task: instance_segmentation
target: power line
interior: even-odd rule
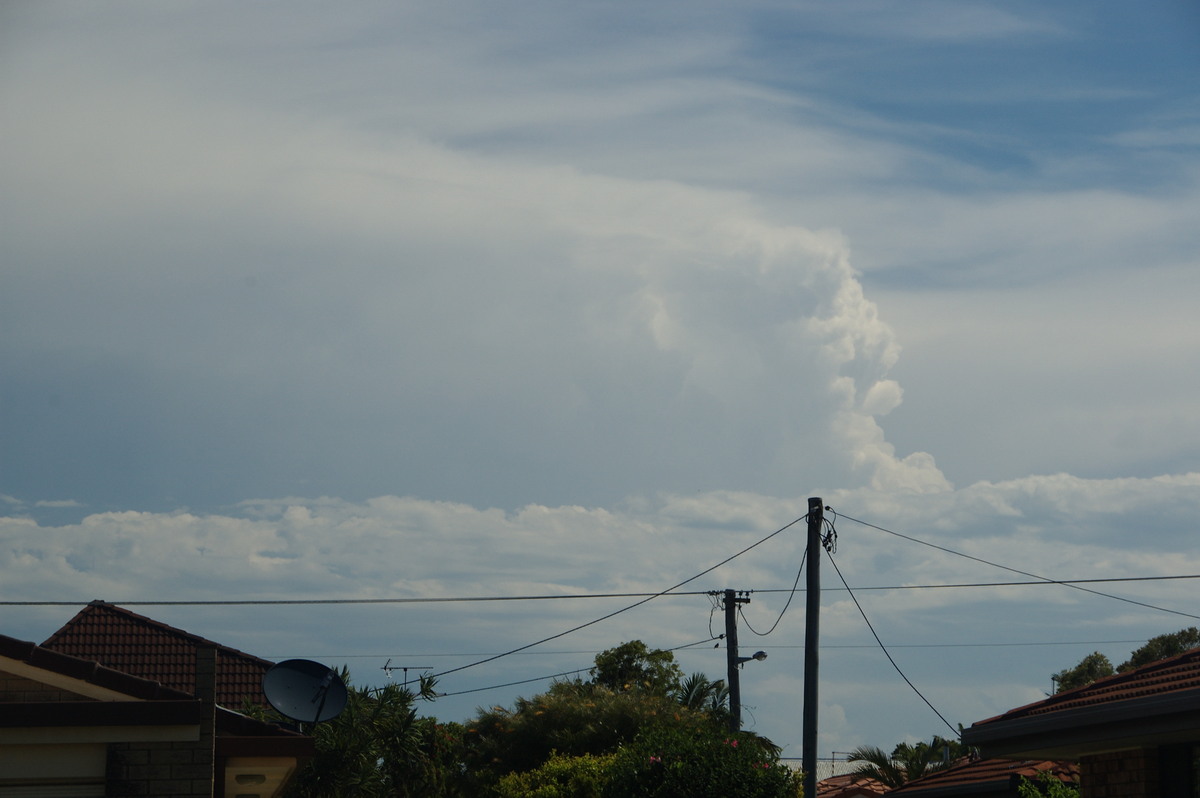
[[[1144,644],[1146,639],[1064,641],[1033,641],[965,643],[892,644],[889,649],[983,648],[1052,647]],[[301,658],[330,660],[355,659],[413,658],[419,659],[432,658],[473,657],[489,656],[489,652],[465,652],[461,653],[400,653],[324,654],[302,653],[262,655],[267,661]],[[523,652],[515,656],[536,656],[540,657],[565,655],[596,654],[599,650],[571,650],[565,651]],[[878,648],[872,644],[821,644],[821,650],[848,650]],[[778,650],[801,650],[803,645],[763,645],[763,649]],[[715,635],[702,643],[721,639],[723,635]],[[680,648],[699,645],[695,643]]]
[[[849,586],[837,565],[830,551],[828,558],[855,604],[872,635],[895,670],[914,692],[946,725],[956,737],[960,735],[959,731],[947,720],[902,671],[879,637],[857,598]]]
[[[837,514],[840,517],[909,541],[1013,573],[1039,580],[1048,584],[1063,585],[1081,591],[1158,611],[1199,620],[1199,615],[1157,606],[1148,603],[1087,588],[1075,582],[1054,579],[993,562],[906,535],[845,515]]]
[[[770,635],[779,625],[798,591],[798,584],[804,569],[807,555],[807,548],[802,556],[795,580],[792,587],[789,592],[787,600],[779,615],[770,628],[765,632],[759,632],[753,627],[745,616],[742,610],[742,606],[738,604],[737,611],[747,629],[757,636],[764,637]]]
[[[482,692],[525,684],[537,682],[574,675],[592,670],[593,666],[582,668],[539,677],[535,677],[501,684],[450,692],[437,693],[437,698],[450,697]],[[710,642],[714,637],[675,647],[667,650],[672,652]]]
[[[583,668],[574,670],[562,672],[546,676],[536,677],[491,686],[448,692],[440,692],[436,694],[438,698],[451,697],[487,691],[543,681],[551,679],[574,675],[588,671],[591,668]]]
[[[119,600],[106,602],[118,606],[278,606],[411,604],[434,603],[470,603],[624,598],[706,596],[713,591],[692,591],[599,593],[498,596],[408,597],[363,599],[278,599],[184,600]],[[862,586],[855,589],[859,593],[868,591],[921,590],[1064,585],[1069,586],[1092,584],[1131,582],[1146,582],[1200,579],[1200,574],[1070,579],[1054,580],[1039,576],[1033,581],[1018,581]],[[0,606],[52,607],[56,606],[77,607],[86,606],[90,600],[0,600]],[[804,589],[794,587],[750,590],[751,594],[804,592]],[[845,592],[846,588],[825,588],[829,592]],[[942,550],[972,559],[976,558],[947,549]],[[1025,575],[1025,572],[996,565],[1001,568]],[[916,542],[937,548],[941,547],[911,538]],[[995,564],[979,559],[990,566]]]
[[[435,674],[436,678],[491,662],[565,636],[631,610],[693,581],[711,572],[773,538],[808,517],[801,516],[756,542],[710,567],[666,589],[620,609],[566,630],[505,652]]]

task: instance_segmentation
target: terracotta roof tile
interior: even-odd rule
[[[1179,693],[1200,688],[1200,648],[1179,655],[1152,663],[1130,671],[1102,679],[1087,685],[1058,693],[1038,702],[1014,709],[1002,715],[976,722],[973,727],[998,721],[1045,715],[1056,712],[1172,693]]]
[[[817,782],[816,798],[836,798],[840,796],[881,796],[888,791],[888,787],[877,780],[866,776],[851,773],[834,776]]]
[[[1021,777],[1032,779],[1042,772],[1049,772],[1064,781],[1078,781],[1078,768],[1073,762],[1042,760],[1010,760],[989,758],[964,760],[946,769],[912,781],[892,792],[916,795],[921,792],[954,788],[959,789],[977,785],[1009,783],[1014,779]]]
[[[191,694],[195,694],[195,659],[197,646],[213,646],[217,653],[217,704],[240,711],[245,700],[265,706],[266,700],[261,689],[262,677],[273,663],[102,601],[93,601],[42,644],[42,648],[97,662],[109,668]]]
[[[28,665],[85,682],[135,698],[147,700],[178,700],[191,697],[190,694],[169,688],[156,681],[142,678],[61,652],[46,649],[30,642],[0,635],[0,656],[27,663]]]

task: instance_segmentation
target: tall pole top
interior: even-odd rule
[[[810,497],[808,500],[808,529],[810,533],[814,531],[819,534],[823,523],[823,513],[824,509],[823,500],[819,497]]]

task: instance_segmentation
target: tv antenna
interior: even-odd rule
[[[432,670],[432,666],[392,666],[390,657],[382,668],[387,679],[391,682],[393,670],[399,669],[403,671],[403,681],[402,686],[407,686],[409,682],[407,673],[410,669],[426,671]]]

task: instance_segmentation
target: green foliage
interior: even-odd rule
[[[728,718],[728,709],[729,691],[724,680],[711,681],[702,673],[694,673],[681,682],[673,694],[676,700],[683,706],[696,711],[705,711],[717,718]]]
[[[641,640],[634,640],[596,655],[590,674],[592,684],[616,691],[638,689],[664,695],[676,691],[683,677],[683,672],[676,663],[672,652],[659,649],[650,650]]]
[[[1050,773],[1045,771],[1039,774],[1037,783],[1022,776],[1017,788],[1020,798],[1079,798],[1080,792],[1078,784],[1065,782]]]
[[[679,750],[681,740],[693,741],[691,747],[670,761],[680,762],[713,751],[728,758],[737,746],[721,748],[711,742],[728,738],[728,694],[724,684],[697,673],[685,680],[670,651],[650,650],[637,640],[597,654],[590,679],[556,682],[542,695],[517,699],[512,709],[498,706],[481,710],[464,728],[464,766],[474,795],[592,796],[605,783],[604,773],[613,754],[622,762],[626,787],[634,769],[626,752],[640,740],[654,740],[658,750],[644,755],[664,762],[664,740]],[[778,750],[769,740],[744,732],[735,739],[757,758],[741,769],[763,782],[792,775],[778,765]],[[694,761],[688,784],[707,784],[714,776],[710,764]],[[727,795],[715,786],[711,792],[652,792],[647,795]],[[683,776],[677,774],[661,790],[673,789]],[[708,741],[711,751],[701,751],[696,740]],[[771,777],[753,771],[755,762],[763,772],[775,768]],[[605,795],[642,795],[617,791]]]
[[[1098,652],[1093,652],[1073,668],[1064,670],[1054,674],[1051,678],[1055,685],[1056,692],[1061,692],[1083,686],[1097,680],[1114,674],[1113,666],[1106,656]]]
[[[415,708],[416,694],[403,687],[392,684],[378,690],[349,687],[349,672],[344,668],[340,674],[348,686],[347,707],[335,718],[305,730],[315,738],[315,755],[288,785],[285,794],[288,798],[340,798],[344,796],[427,796],[461,796],[462,731],[458,724],[441,724],[432,718],[419,718]],[[252,713],[264,721],[283,720],[275,713],[260,709]],[[421,687],[433,690],[430,682]]]
[[[1123,673],[1153,662],[1175,656],[1200,646],[1200,631],[1194,626],[1172,633],[1168,633],[1151,638],[1147,643],[1131,653],[1131,658],[1114,669],[1107,657],[1099,652],[1094,652],[1086,657],[1075,667],[1058,672],[1051,677],[1056,686],[1056,692],[1060,692],[1089,684],[1100,679],[1119,673]]]
[[[908,780],[906,773],[903,767],[877,746],[868,746],[864,745],[853,749],[846,760],[850,762],[858,762],[853,773],[877,780],[892,789],[900,787]]]
[[[777,749],[767,741],[752,734],[723,732],[716,724],[707,723],[695,726],[675,725],[650,728],[639,734],[633,742],[618,751],[609,771],[609,779],[602,794],[606,798],[724,798],[731,796],[750,798],[799,798],[802,794],[802,777],[779,762]]]
[[[1174,633],[1163,634],[1150,639],[1145,645],[1132,652],[1130,659],[1116,668],[1118,672],[1124,672],[1152,662],[1178,655],[1194,648],[1200,647],[1200,631],[1195,627],[1190,627]]]
[[[556,752],[543,764],[533,770],[522,773],[511,773],[501,779],[495,791],[499,798],[602,798],[602,791],[609,777],[609,772],[616,754],[596,755],[586,754],[574,757],[561,755]]]
[[[854,772],[877,780],[891,788],[895,789],[910,781],[948,767],[960,758],[969,753],[969,748],[959,741],[935,735],[931,742],[920,741],[914,744],[903,742],[896,745],[890,755],[885,754],[882,749],[872,746],[860,746],[850,753],[848,761],[860,763]]]
[[[597,755],[615,751],[621,744],[631,741],[644,728],[665,723],[708,723],[707,717],[684,708],[668,697],[639,691],[615,691],[579,682],[562,682],[552,686],[548,692],[529,699],[519,698],[512,710],[497,706],[483,711],[466,727],[467,765],[482,781],[495,780],[511,771],[529,771],[539,766],[555,752],[565,756]]]

